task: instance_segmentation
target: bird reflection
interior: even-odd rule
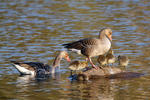
[[[34,80],[35,80],[35,77],[32,75],[20,75],[17,79],[18,86],[27,86],[28,84],[29,83]]]
[[[105,78],[99,78],[101,79],[95,80],[89,81],[91,82],[85,81],[75,82],[70,85],[73,87],[69,87],[73,90],[77,91],[79,92],[75,95],[78,95],[78,98],[82,99],[86,99],[89,98],[89,100],[113,100],[115,99],[114,95],[115,91],[115,85],[121,82],[119,81],[121,80],[112,80]],[[70,93],[71,96],[72,94],[74,92]]]
[[[18,76],[17,81],[17,87],[23,87],[21,86],[26,87],[32,84],[29,83],[35,83],[44,82],[48,80],[57,80],[57,81],[61,80],[61,74],[59,73],[53,73],[55,74],[51,74],[47,75],[49,74],[45,74],[41,75],[40,73],[39,77],[37,74],[36,77],[33,75],[22,75]]]

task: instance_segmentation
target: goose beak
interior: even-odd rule
[[[112,36],[110,34],[109,38],[112,42]]]
[[[68,57],[70,56],[66,56],[65,59],[69,62],[72,60]]]

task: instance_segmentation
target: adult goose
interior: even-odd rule
[[[73,42],[65,44],[62,45],[69,50],[74,51],[74,50],[78,52],[80,54],[82,54],[87,57],[85,58],[91,63],[92,67],[96,68],[97,70],[97,68],[94,64],[91,59],[91,57],[100,56],[98,55],[103,55],[107,52],[108,52],[111,47],[112,35],[112,30],[109,28],[105,28],[101,30],[99,34],[98,38],[87,38],[83,39]]]
[[[61,51],[55,58],[53,63],[51,68],[48,64],[46,64],[39,62],[23,62],[11,61],[12,65],[21,73],[19,74],[28,75],[37,75],[44,74],[48,74],[53,73],[51,74],[55,73],[55,68],[60,66],[60,62],[62,59],[63,58],[64,58],[68,61],[70,61],[70,59],[67,52],[65,51]]]

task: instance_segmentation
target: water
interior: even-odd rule
[[[147,0],[94,0],[87,1],[85,0],[60,0],[35,0],[37,1],[29,0],[30,1],[24,0],[1,0],[0,3],[0,100],[34,100],[32,99],[40,100],[148,100],[150,97],[150,66],[150,42],[149,44],[150,38],[150,2]],[[107,79],[95,80],[87,82],[71,82],[68,77],[69,75],[69,71],[67,68],[68,63],[64,61],[61,62],[61,75],[57,75],[57,78],[55,80],[50,77],[42,79],[36,79],[32,77],[28,76],[20,77],[16,69],[10,64],[9,60],[30,61],[38,61],[50,64],[51,65],[53,60],[55,56],[60,50],[64,50],[61,44],[70,42],[82,38],[93,37],[97,37],[99,30],[105,27],[110,27],[113,31],[113,46],[114,52],[116,56],[121,55],[127,55],[130,60],[129,66],[127,68],[128,71],[144,73],[146,75],[142,76],[142,77],[124,80],[120,79]],[[78,59],[84,60],[85,57],[70,53],[70,55],[73,60]],[[96,62],[95,58],[92,59],[95,60],[95,64]]]

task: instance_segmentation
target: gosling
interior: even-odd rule
[[[107,62],[107,64],[112,64],[112,67],[114,62],[115,64],[116,59],[114,55],[114,53],[112,49],[110,49],[106,56]]]
[[[71,70],[71,74],[72,76],[72,71],[75,71],[77,73],[76,71],[79,70],[81,70],[87,67],[88,66],[88,62],[86,61],[74,61],[70,63],[68,68]]]
[[[120,63],[117,63],[121,66],[127,67],[126,66],[128,65],[129,61],[128,57],[127,56],[123,56],[119,55],[118,58],[118,62]]]
[[[107,63],[107,61],[106,56],[102,55],[99,55],[97,60],[100,66],[100,68],[103,68]]]

